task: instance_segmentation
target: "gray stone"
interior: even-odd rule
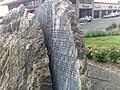
[[[74,5],[70,4],[72,3],[68,1],[70,0],[46,0],[36,11],[37,15],[42,27],[43,33],[44,33],[46,46],[48,50],[48,54],[50,61],[50,68],[52,77],[53,87],[54,90],[81,90],[81,81],[82,83],[82,90],[88,90],[89,88],[89,83],[90,83],[87,77],[87,70],[85,57],[84,50],[84,45],[83,34],[81,30],[79,22],[76,17]]]
[[[76,17],[75,14],[76,16],[75,12],[72,12],[71,21],[70,20],[71,25],[71,29],[73,30],[74,39],[75,45],[76,48],[78,53],[77,54],[77,59],[79,59],[80,65],[80,70],[81,84],[82,90],[89,90],[91,87],[91,83],[89,78],[88,77],[89,71],[88,73],[87,60],[85,55],[85,51],[84,40],[83,33],[81,27],[79,23],[79,21]]]
[[[49,70],[48,65],[48,60],[47,51],[44,44],[44,38],[40,24],[36,18],[34,14],[28,12],[28,10],[22,5],[17,8],[14,9],[7,14],[3,19],[0,25],[1,29],[0,27],[0,90],[50,90],[51,86],[51,82]]]
[[[47,1],[35,11],[37,11],[37,13],[33,14],[31,13],[22,5],[17,8],[14,9],[7,14],[0,23],[0,90],[52,90],[52,84],[53,82],[53,90],[82,90],[88,90],[89,88],[89,81],[87,77],[87,69],[86,65],[87,65],[85,58],[84,49],[84,45],[83,34],[80,27],[79,22],[76,17],[75,12],[74,5],[67,1],[55,0],[54,1],[50,0]],[[45,48],[44,42],[44,38],[45,40],[46,47]],[[48,65],[48,61],[49,59],[50,63]],[[50,71],[49,72],[49,67],[47,66],[50,66]],[[50,77],[50,72],[51,70],[51,75]],[[52,83],[51,84],[51,80],[52,78]],[[36,15],[34,15],[37,14],[37,18]],[[82,81],[82,86],[81,84]]]

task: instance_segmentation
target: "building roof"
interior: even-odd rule
[[[30,0],[0,0],[0,5],[8,5],[18,3],[28,1]]]
[[[104,4],[111,4],[120,5],[120,3],[114,3],[102,2],[95,2],[93,3]]]

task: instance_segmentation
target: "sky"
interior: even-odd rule
[[[0,16],[5,16],[8,12],[8,6],[0,6]]]
[[[113,3],[117,3],[119,1],[120,1],[120,0],[94,0],[96,2],[106,2]]]

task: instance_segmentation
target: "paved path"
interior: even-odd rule
[[[93,30],[106,30],[104,29],[110,26],[110,25],[114,23],[119,24],[120,24],[120,17],[115,17],[113,18],[99,19],[93,20],[92,22],[84,23],[86,24],[81,24],[82,27],[84,32],[90,31]]]
[[[89,75],[92,85],[92,86],[91,90],[120,90],[120,76],[112,73],[103,69],[96,66],[92,65],[89,64],[88,66],[90,71],[90,75]]]

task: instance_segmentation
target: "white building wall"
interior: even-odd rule
[[[117,10],[115,9],[120,10],[120,4],[106,4],[98,3],[94,3],[94,10]]]

